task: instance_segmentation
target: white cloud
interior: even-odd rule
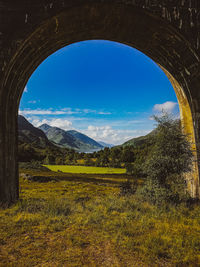
[[[165,111],[171,113],[177,105],[177,103],[175,102],[168,101],[162,104],[155,104],[153,109],[156,111],[160,112]]]
[[[28,103],[32,104],[36,104],[37,101],[35,100],[31,100],[33,101],[28,101]]]
[[[50,108],[51,109],[29,109],[19,110],[19,114],[22,115],[62,115],[66,114],[68,115],[75,114],[79,113],[77,111],[73,111],[69,108],[66,108],[58,110],[54,110]],[[29,103],[36,103],[36,101],[29,101]]]
[[[105,112],[99,111],[101,112],[96,112],[100,115],[111,115],[113,113],[109,112]]]
[[[98,110],[84,109],[80,110],[82,109],[79,109],[80,113],[89,114],[90,113],[102,115],[108,115],[113,114],[111,112],[99,111]]]
[[[75,114],[79,114],[80,112],[80,111],[76,109],[74,110],[71,108],[63,108],[59,111],[64,112],[64,114],[70,115]]]
[[[25,86],[24,91],[24,92],[28,92],[28,90],[27,86]]]
[[[63,115],[82,114],[87,114],[91,113],[96,114],[107,115],[112,114],[109,112],[103,112],[101,111],[99,112],[95,110],[87,109],[80,109],[64,108],[57,110],[51,109],[53,108],[45,109],[41,109],[37,108],[39,109],[27,109],[19,110],[19,114],[24,115]],[[34,104],[38,101],[33,100],[31,101],[27,102],[33,104]]]
[[[37,118],[28,118],[28,119],[34,126],[38,127],[43,124],[47,124],[53,127],[57,127],[65,130],[69,130],[72,129],[72,122],[66,119],[61,119],[57,118],[53,119],[43,119],[41,120]]]
[[[147,130],[126,130],[114,129],[110,126],[106,125],[107,126],[97,126],[89,125],[87,129],[82,131],[85,134],[94,139],[98,141],[103,141],[107,143],[116,144],[121,144],[130,139],[136,137],[143,135],[145,135],[151,131]]]
[[[60,110],[56,110],[54,111],[50,109],[36,109],[32,110],[30,109],[27,109],[23,110],[19,110],[19,114],[22,115],[57,115],[68,114],[64,111]]]
[[[86,109],[81,110],[80,108],[80,112],[83,113],[87,114],[90,113],[96,113],[96,110]]]

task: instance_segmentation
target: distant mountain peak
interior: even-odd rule
[[[40,129],[46,134],[49,140],[55,143],[60,146],[74,149],[81,152],[88,152],[102,149],[104,147],[103,146],[91,138],[75,130],[70,130],[66,131],[60,128],[56,127],[52,127],[47,124],[43,124],[38,128]]]
[[[50,129],[51,128],[53,128],[51,126],[45,123],[45,124],[40,125],[38,128],[44,131],[46,131]]]

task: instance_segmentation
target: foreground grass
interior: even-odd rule
[[[9,209],[0,209],[0,266],[127,266],[200,266],[200,207],[196,205],[189,208],[184,205],[177,207],[169,207],[165,209],[159,209],[146,203],[141,203],[133,196],[126,197],[120,196],[118,187],[99,183],[95,184],[83,182],[65,181],[42,183],[20,180],[20,201]]]
[[[92,174],[122,174],[126,173],[126,169],[121,168],[117,168],[99,167],[82,166],[64,165],[43,165],[52,171],[61,171],[67,173],[75,173]]]

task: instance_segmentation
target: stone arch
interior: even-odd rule
[[[199,143],[198,122],[199,118],[198,114],[198,101],[195,94],[196,84],[196,67],[198,64],[198,56],[194,48],[180,32],[168,22],[160,17],[150,10],[144,10],[133,5],[106,3],[92,3],[89,1],[85,4],[81,4],[58,12],[47,19],[43,18],[39,24],[29,30],[20,43],[15,49],[11,49],[8,62],[3,69],[3,75],[1,80],[0,97],[0,202],[14,202],[18,197],[18,175],[17,152],[17,119],[18,107],[23,90],[29,78],[33,72],[42,61],[54,52],[63,47],[69,44],[80,41],[94,39],[105,39],[120,42],[126,44],[139,50],[148,56],[163,68],[170,79],[177,94],[182,112],[182,117],[185,125],[189,125],[187,128],[192,137],[195,144]],[[191,190],[192,197],[198,197],[199,180],[198,168],[196,164],[195,171],[195,176]]]

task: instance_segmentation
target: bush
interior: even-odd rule
[[[147,161],[145,165],[145,170],[148,177],[152,179],[157,179],[161,185],[165,186],[167,180],[175,175],[183,179],[183,174],[191,171],[193,159],[193,155],[190,142],[188,140],[189,138],[183,132],[179,120],[173,120],[168,114],[164,114],[160,117],[153,116],[158,124],[157,128],[157,132],[155,136],[155,144],[151,156]]]
[[[165,113],[160,117],[153,116],[158,124],[156,131],[155,138],[155,144],[152,151],[151,155],[146,162],[144,168],[145,173],[146,171],[147,180],[144,186],[137,192],[138,196],[142,196],[146,200],[150,202],[159,206],[163,205],[163,203],[167,203],[171,202],[177,204],[188,199],[189,195],[187,192],[187,185],[185,179],[185,174],[190,172],[192,168],[193,158],[193,153],[191,149],[191,145],[188,137],[184,134],[180,125],[180,121],[172,119],[168,114]]]
[[[129,163],[127,163],[125,164],[126,172],[128,175],[132,175],[134,173],[134,169],[133,164]]]

